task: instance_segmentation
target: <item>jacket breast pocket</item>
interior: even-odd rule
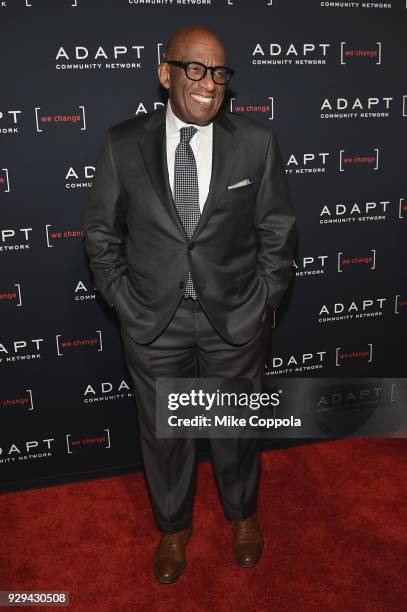
[[[249,184],[227,190],[228,194],[228,198],[234,201],[245,198],[254,197],[258,189],[259,185],[258,180],[253,180],[253,182]]]
[[[239,296],[243,295],[254,278],[256,273],[257,264],[243,274],[236,277],[237,292]]]

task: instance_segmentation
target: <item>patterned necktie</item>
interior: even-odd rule
[[[174,202],[180,219],[187,235],[190,240],[200,217],[198,181],[196,161],[190,143],[191,139],[197,131],[197,128],[191,126],[181,128],[180,133],[180,141],[175,151],[174,174]],[[197,297],[190,272],[189,273],[184,293],[184,297],[190,297],[196,301]]]

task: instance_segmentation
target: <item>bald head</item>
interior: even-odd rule
[[[166,47],[165,59],[179,59],[179,54],[184,52],[185,48],[196,42],[201,42],[205,44],[210,45],[214,48],[217,48],[220,53],[223,54],[224,60],[226,62],[226,51],[222,42],[214,31],[204,26],[195,26],[191,25],[182,27],[175,31],[169,40]]]
[[[215,32],[203,26],[186,26],[177,30],[171,37],[168,43],[164,57],[158,69],[159,77],[162,86],[168,90],[171,107],[176,116],[184,122],[199,125],[207,125],[212,121],[218,112],[224,99],[225,86],[214,82],[212,73],[209,69],[201,80],[192,80],[191,74],[187,75],[183,66],[171,64],[171,61],[180,62],[196,62],[210,68],[225,66],[226,60],[226,54],[224,46]]]

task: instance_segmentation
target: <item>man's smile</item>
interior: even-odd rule
[[[203,105],[208,106],[213,102],[214,98],[215,97],[209,97],[196,94],[191,94],[191,97],[199,104]]]

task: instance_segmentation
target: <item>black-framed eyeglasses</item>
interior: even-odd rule
[[[234,70],[225,66],[220,66],[210,67],[195,61],[187,61],[165,60],[166,63],[183,68],[188,79],[195,81],[199,81],[205,77],[208,70],[211,72],[213,80],[216,84],[225,85],[230,79],[234,73]]]

